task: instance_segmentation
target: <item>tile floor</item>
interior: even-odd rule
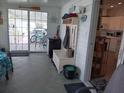
[[[49,58],[48,58],[47,54],[43,53],[42,54],[38,53],[40,54],[30,54],[30,56],[28,57],[14,57],[13,59],[14,67],[14,71],[11,75],[10,73],[10,80],[8,81],[7,82],[4,78],[0,80],[0,93],[66,93],[66,91],[64,87],[64,84],[66,84],[74,82],[81,82],[78,80],[69,80],[65,79],[63,75],[62,74],[58,74],[53,64]]]

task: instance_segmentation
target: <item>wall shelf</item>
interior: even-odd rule
[[[78,23],[78,17],[71,17],[69,18],[63,19],[63,24],[70,24],[77,25]]]

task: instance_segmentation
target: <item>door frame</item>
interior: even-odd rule
[[[120,48],[118,56],[117,64],[117,68],[120,64],[124,64],[124,29],[123,31],[123,35],[122,36]]]
[[[29,32],[28,30],[29,38],[28,37],[29,42],[30,42],[30,15],[30,11],[34,11],[32,10],[28,10],[28,20],[29,18],[28,22],[28,26]],[[30,46],[30,44],[31,43],[28,43],[29,45],[29,53],[46,53],[47,51],[46,52],[40,51],[31,51]],[[48,19],[49,13],[47,11],[43,11],[39,10],[35,12],[43,12],[47,13],[47,31],[48,31]],[[47,32],[47,33],[48,33],[48,32]]]
[[[84,80],[87,81],[91,80],[92,63],[93,57],[95,42],[96,34],[98,22],[99,17],[100,9],[101,0],[93,0],[93,5],[92,10],[93,8],[92,13],[90,27],[90,31],[88,41],[88,48],[87,46],[88,50],[87,48],[86,62],[85,73]]]
[[[86,69],[85,73],[86,77],[85,75],[86,78],[84,79],[89,80],[91,80],[91,76],[92,66],[93,56],[95,44],[96,33],[97,29],[96,30],[98,22],[99,18],[98,19],[100,11],[100,6],[102,5],[99,3],[103,1],[101,0],[92,0],[94,1],[93,8],[93,12],[92,16],[91,25],[90,30],[91,28],[89,39],[89,43],[87,49],[88,47],[87,56],[87,61],[86,59],[87,63],[86,67],[85,71]],[[117,61],[116,68],[121,64],[124,64],[124,33],[123,31],[123,35],[121,41],[121,47],[120,47]],[[124,31],[124,29],[122,30]]]
[[[33,11],[31,10],[26,9],[12,8],[8,8],[7,11],[7,29],[8,43],[8,49],[10,52],[10,46],[9,33],[9,22],[8,24],[9,20],[8,21],[9,17],[9,14],[8,13],[9,9],[22,10],[24,10],[28,12],[28,50],[24,50],[25,52],[32,53],[41,53],[43,51],[36,52],[38,51],[30,51],[30,11]],[[48,17],[49,15],[47,11],[37,11],[39,12],[43,12],[47,13],[47,31],[48,29]]]

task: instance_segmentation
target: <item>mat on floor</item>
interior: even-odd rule
[[[82,87],[86,87],[85,84],[81,83],[74,83],[70,84],[64,84],[65,90],[66,88],[67,93],[75,93],[76,91],[77,90]],[[80,93],[92,93],[88,90],[84,90]]]

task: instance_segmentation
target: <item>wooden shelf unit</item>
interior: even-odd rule
[[[71,17],[69,18],[63,19],[63,24],[70,24],[77,25],[78,23],[78,17]]]

